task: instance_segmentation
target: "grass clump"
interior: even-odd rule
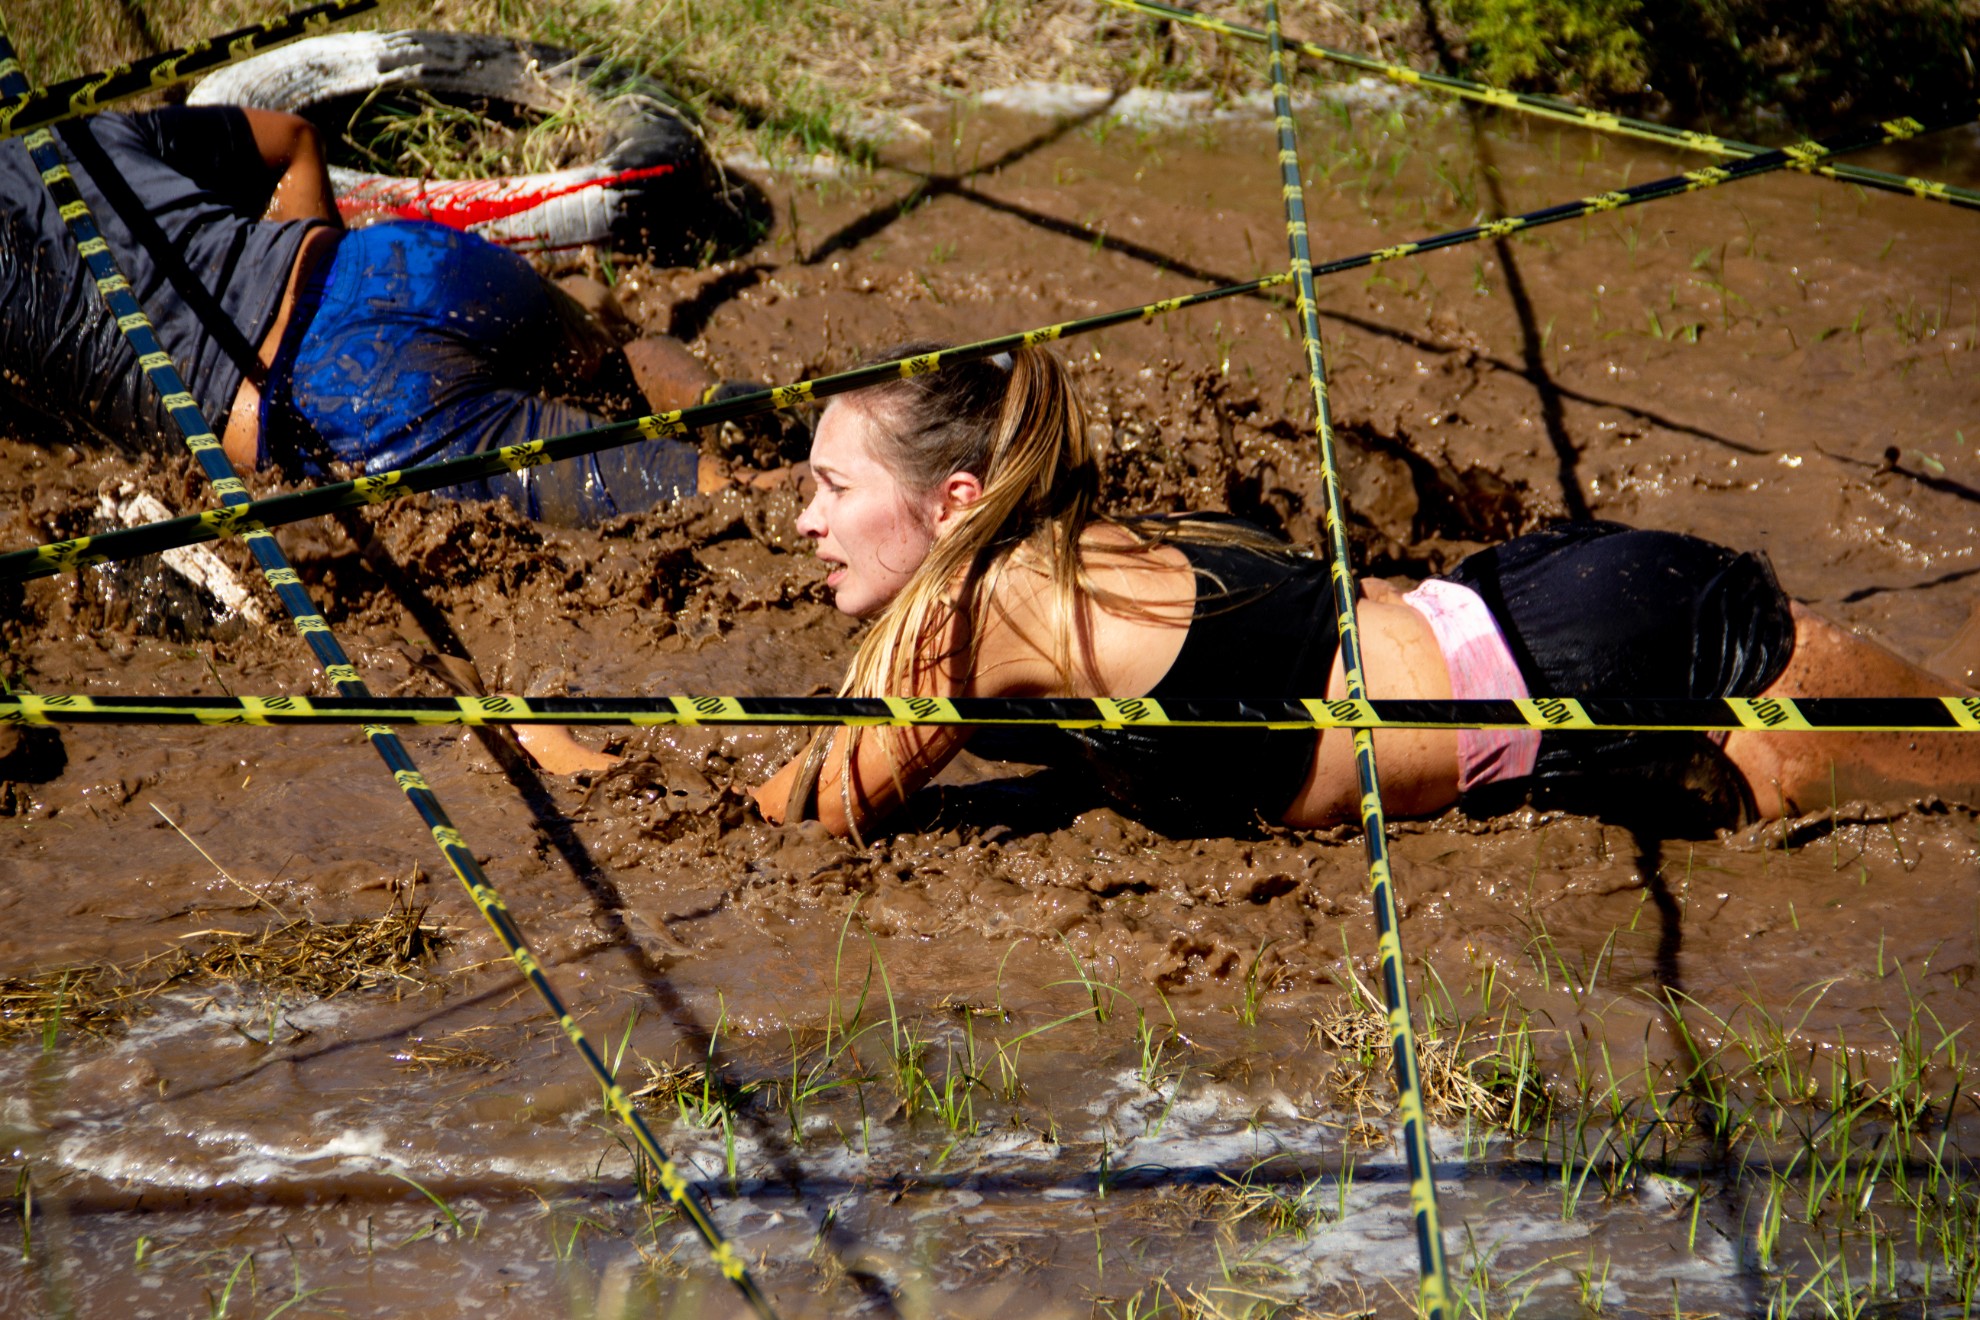
[[[1451,0],[1451,15],[1466,31],[1471,71],[1478,79],[1500,87],[1580,93],[1605,101],[1640,90],[1647,73],[1643,36],[1637,29],[1641,0]]]
[[[350,28],[419,27],[512,36],[566,46],[660,81],[701,115],[718,156],[745,149],[775,160],[827,155],[860,162],[897,112],[1028,80],[1237,94],[1257,90],[1261,74],[1257,53],[1222,38],[1084,0],[872,0],[855,6],[821,0],[663,0],[647,6],[493,0],[438,0],[416,11],[389,5]],[[1761,110],[1778,110],[1810,130],[1970,100],[1976,80],[1969,52],[1980,47],[1980,10],[1963,0],[1678,0],[1651,7],[1638,0],[1446,0],[1428,7],[1375,0],[1289,0],[1281,6],[1289,35],[1426,69],[1439,68],[1446,44],[1461,51],[1460,71],[1487,82],[1555,93],[1718,131],[1732,130]],[[244,0],[133,0],[107,9],[81,0],[25,0],[8,15],[31,80],[45,81],[87,72],[266,18],[287,7]],[[1209,0],[1199,10],[1256,26],[1262,15],[1256,4]],[[1425,15],[1437,10],[1436,38]]]
[[[430,1073],[443,1070],[456,1070],[494,1073],[508,1068],[514,1060],[496,1054],[473,1041],[474,1036],[494,1030],[487,1025],[459,1029],[437,1038],[413,1037],[392,1056],[401,1071]]]
[[[389,5],[338,30],[421,28],[487,33],[561,45],[657,80],[702,117],[718,156],[743,149],[776,161],[825,155],[856,161],[866,158],[865,138],[888,131],[896,111],[954,101],[987,89],[1031,80],[1240,92],[1256,90],[1261,73],[1254,51],[1085,0],[876,0],[854,5],[820,0],[662,0],[650,5],[613,5],[589,1],[525,4],[515,0],[439,0],[428,7]],[[45,81],[91,71],[270,17],[294,5],[243,0],[135,0],[107,9],[79,0],[25,0],[8,11],[9,24],[31,80]],[[1287,0],[1285,20],[1303,36],[1333,45],[1364,47],[1371,36],[1391,47],[1415,25],[1411,15],[1368,0],[1342,7],[1319,0]],[[1255,23],[1259,13],[1240,5],[1211,5],[1212,10]]]
[[[1304,1239],[1322,1225],[1346,1218],[1347,1198],[1354,1184],[1355,1171],[1352,1159],[1345,1156],[1338,1177],[1272,1177],[1267,1167],[1271,1161],[1261,1161],[1237,1177],[1220,1173],[1217,1184],[1196,1189],[1193,1210],[1230,1228],[1248,1224],[1261,1229],[1268,1240],[1284,1235]]]
[[[1980,1296],[1980,1180],[1970,1147],[1969,1080],[1977,1069],[1963,1022],[1944,1022],[1916,995],[1903,968],[1892,968],[1909,1003],[1872,1030],[1817,1032],[1808,1019],[1831,985],[1816,985],[1780,1007],[1749,999],[1732,1012],[1718,1012],[1673,989],[1652,995],[1678,1050],[1660,1059],[1649,1047],[1635,1063],[1613,1052],[1600,1034],[1536,1025],[1536,1018],[1502,1019],[1497,1084],[1534,1097],[1497,1119],[1500,1157],[1532,1166],[1557,1190],[1561,1219],[1575,1219],[1593,1203],[1631,1199],[1655,1180],[1683,1218],[1694,1250],[1709,1206],[1722,1216],[1718,1229],[1738,1235],[1765,1281],[1759,1300],[1768,1315],[1853,1315],[1956,1304],[1965,1315]],[[1489,1146],[1466,1133],[1467,1154],[1486,1158]]]
[[[1474,1032],[1461,1021],[1448,1036],[1431,1025],[1416,1038],[1425,1112],[1440,1121],[1466,1121],[1475,1127],[1522,1129],[1550,1104],[1543,1078],[1535,1063],[1529,1025],[1502,1020],[1494,1032]],[[1393,1045],[1386,1012],[1350,967],[1347,999],[1310,1023],[1310,1039],[1336,1057],[1323,1083],[1333,1103],[1359,1114],[1388,1112],[1394,1101]]]
[[[427,178],[484,178],[555,171],[580,163],[595,153],[603,133],[603,114],[599,103],[574,95],[564,97],[565,104],[553,112],[506,115],[490,105],[462,106],[417,90],[387,97],[372,95],[360,102],[343,127],[335,163],[387,175]]]
[[[202,984],[254,985],[274,994],[326,998],[352,990],[420,981],[420,965],[446,942],[442,930],[423,921],[426,909],[398,905],[373,919],[329,923],[291,919],[257,932],[208,931],[195,934],[177,949],[129,964],[88,964],[0,978],[0,1044],[37,1032],[50,1039],[63,1028],[85,1035],[108,1036],[146,1014],[157,996],[182,986]]]
[[[1850,123],[1902,113],[1928,117],[1970,100],[1976,79],[1971,53],[1980,40],[1980,10],[1954,0],[1681,0],[1651,7],[1636,0],[1445,0],[1453,41],[1464,45],[1463,72],[1480,81],[1513,89],[1569,95],[1596,105],[1623,108],[1714,131],[1757,130],[1756,120],[1782,116],[1805,131],[1830,132]]]
[[[1747,118],[1756,111],[1775,109],[1812,131],[1825,132],[1868,119],[1908,113],[1924,118],[1970,103],[1975,85],[1974,49],[1980,46],[1980,9],[1959,0],[1679,0],[1651,28],[1650,77],[1676,114]]]

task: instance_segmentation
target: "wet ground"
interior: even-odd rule
[[[540,776],[497,736],[412,729],[406,741],[590,1032],[622,1066],[785,1315],[1249,1314],[1276,1301],[1307,1312],[1407,1314],[1415,1259],[1382,1059],[1352,1027],[1373,951],[1360,842],[1344,833],[1177,840],[1094,804],[1078,783],[969,760],[867,848],[755,819],[742,794],[799,745],[789,731],[667,730],[612,738],[627,764],[594,783]],[[446,941],[417,978],[321,998],[190,980],[125,1024],[16,1031],[0,1058],[9,1190],[0,1310],[10,1314],[736,1314],[686,1227],[639,1202],[624,1139],[361,739],[340,731],[89,728],[0,748],[0,977],[135,960],[292,917],[330,923],[421,904]],[[1396,826],[1404,940],[1429,1038],[1530,1061],[1563,1114],[1522,1143],[1496,1136],[1521,1088],[1439,1108],[1438,1178],[1455,1270],[1483,1309],[1732,1316],[1872,1293],[1918,1309],[1966,1301],[1977,1273],[1966,1071],[1980,949],[1980,825],[1963,805],[1848,804],[1794,829],[1699,836],[1533,812]],[[1613,517],[1767,551],[1791,595],[1950,675],[1971,665],[1980,435],[1980,252],[1971,215],[1802,177],[1776,176],[1327,281],[1320,302],[1358,550],[1375,573],[1413,575],[1558,516]],[[779,224],[760,249],[707,271],[618,270],[634,318],[687,339],[726,375],[793,381],[906,338],[971,338],[1129,305],[1277,268],[1285,250],[1269,121],[1248,110],[1164,128],[1078,102],[1057,119],[1000,108],[928,112],[870,176],[762,178]],[[834,686],[853,639],[794,532],[795,496],[730,493],[588,533],[534,529],[501,509],[414,501],[283,533],[284,544],[375,692],[439,694],[462,656],[491,691],[796,694]],[[1284,300],[1255,297],[1068,343],[1103,437],[1116,508],[1231,508],[1318,545],[1319,480],[1293,323]],[[1315,257],[1346,255],[1690,166],[1658,151],[1376,101],[1303,113]],[[6,601],[9,674],[42,692],[267,693],[321,689],[285,630],[231,617],[153,567],[36,584]],[[0,541],[11,548],[73,531],[132,468],[112,455],[0,444]],[[1980,141],[1964,132],[1866,162],[1975,185]],[[1842,1185],[1805,1188],[1816,1137],[1854,1124]],[[182,468],[165,463],[136,477],[174,509],[196,499]],[[1867,1099],[1893,1080],[1930,1103],[1922,1118]]]

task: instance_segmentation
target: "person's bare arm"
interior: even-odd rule
[[[342,226],[318,133],[306,119],[286,113],[247,108],[242,112],[246,117],[257,149],[269,170],[281,171],[262,219],[270,221],[317,219],[338,228]]]
[[[1022,697],[1051,695],[1065,691],[1065,681],[1050,657],[1056,652],[1050,578],[1041,572],[1000,573],[984,606],[972,669],[965,672],[959,661],[946,659],[921,671],[907,696]],[[937,775],[966,744],[975,727],[959,725],[919,725],[901,729],[866,729],[847,769],[845,730],[835,732],[822,767],[816,792],[818,820],[841,837],[879,822]],[[780,824],[804,758],[800,756],[751,793],[767,820]],[[964,649],[953,634],[934,650],[943,657],[957,657]]]
[[[920,725],[903,728],[866,728],[849,761],[846,754],[848,731],[841,729],[833,734],[817,781],[815,807],[819,821],[835,835],[846,837],[878,823],[938,774],[965,744],[974,728],[960,725]],[[999,650],[999,630],[993,625],[978,648],[979,671],[973,676],[944,661],[922,669],[906,696],[1015,695],[1001,690],[986,690],[981,680],[984,658]],[[805,757],[800,755],[751,792],[760,812],[772,823],[784,823],[792,787],[802,772]],[[952,657],[956,652],[952,639],[940,651]]]
[[[965,726],[918,726],[902,729],[866,728],[851,758],[849,778],[845,753],[847,730],[835,731],[819,776],[816,792],[816,817],[833,834],[842,837],[867,830],[885,818],[936,775],[955,756],[973,730]],[[802,769],[804,757],[800,755],[751,793],[762,815],[773,823],[784,823],[792,786]]]

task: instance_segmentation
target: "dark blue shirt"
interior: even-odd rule
[[[56,142],[119,266],[217,433],[245,373],[276,315],[298,250],[311,222],[260,223],[278,175],[263,163],[244,114],[234,108],[210,107],[95,116],[57,126]],[[23,409],[55,425],[57,438],[100,439],[132,450],[178,445],[178,436],[99,293],[73,238],[21,139],[0,142],[0,405],[16,415]]]

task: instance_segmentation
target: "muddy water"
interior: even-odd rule
[[[1269,1297],[1319,1311],[1402,1312],[1415,1260],[1385,1081],[1313,1029],[1373,980],[1360,846],[1344,833],[1175,840],[1094,804],[1079,783],[964,759],[893,834],[861,847],[754,819],[740,795],[798,745],[789,731],[678,730],[613,737],[627,764],[594,784],[540,778],[499,739],[420,729],[407,742],[583,1021],[624,1067],[786,1314],[1112,1314],[1201,1293],[1232,1314]],[[422,903],[449,938],[420,981],[313,1001],[248,986],[185,984],[120,1029],[17,1035],[0,1060],[11,1203],[0,1312],[226,1314],[735,1313],[683,1225],[638,1203],[626,1150],[576,1061],[527,995],[363,743],[338,730],[188,731],[84,728],[12,748],[0,771],[0,976],[141,958],[284,916],[331,921]],[[1980,564],[1980,265],[1970,216],[1798,177],[1777,177],[1334,279],[1320,295],[1358,549],[1376,572],[1417,574],[1562,513],[1618,518],[1767,550],[1790,593],[1919,659],[1957,667]],[[1925,1086],[1945,1106],[1976,1005],[1980,827],[1960,805],[1854,804],[1791,831],[1682,838],[1537,813],[1399,824],[1394,848],[1420,1007],[1487,1027],[1523,1010],[1546,1081],[1563,1098],[1740,1057],[1739,1040],[1878,1079],[1907,1067],[1905,1028],[1927,1034]],[[711,271],[634,270],[621,290],[638,321],[685,336],[727,375],[794,380],[906,337],[975,337],[1136,303],[1276,267],[1284,252],[1267,122],[1239,116],[1178,129],[961,111],[935,114],[870,177],[765,179],[780,225],[760,250]],[[365,514],[382,548],[367,559],[334,523],[284,533],[289,551],[376,692],[443,693],[436,656],[467,657],[490,689],[544,693],[806,693],[834,683],[852,642],[793,531],[793,497],[725,495],[587,534],[536,529],[497,509],[414,502]],[[1770,1247],[1761,1195],[1730,1166],[1789,1149],[1758,1124],[1630,1178],[1561,1176],[1559,1142],[1508,1144],[1446,1110],[1435,1141],[1452,1255],[1494,1309],[1755,1312],[1819,1252],[1818,1233]],[[1286,306],[1252,298],[1070,343],[1122,508],[1230,507],[1316,544],[1319,483]],[[1679,161],[1632,147],[1404,110],[1306,113],[1315,254],[1339,256],[1672,171]],[[313,690],[303,652],[277,628],[210,618],[197,594],[150,569],[36,584],[5,602],[9,673],[41,691],[187,693]],[[113,456],[5,442],[0,540],[16,546],[81,528],[100,488],[134,476]],[[1872,163],[1976,184],[1980,142],[1940,137]],[[1896,1291],[1950,1301],[1943,1252],[1901,1235]],[[134,475],[174,507],[193,498],[185,471],[168,463]],[[1946,1158],[1980,1148],[1957,1105]]]

